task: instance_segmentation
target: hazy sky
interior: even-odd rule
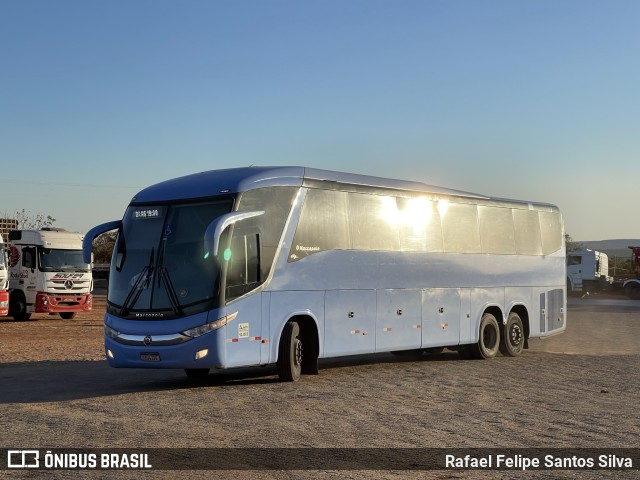
[[[555,203],[563,210],[567,232],[576,240],[640,238],[640,1],[570,0],[387,0],[227,0],[112,0],[0,0],[0,215],[22,209],[55,217],[57,226],[84,232],[98,223],[121,218],[130,198],[140,189],[166,179],[205,170],[251,165],[298,165],[415,180],[489,195]]]

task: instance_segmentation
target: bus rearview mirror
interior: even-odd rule
[[[92,252],[93,240],[98,236],[103,233],[113,230],[122,228],[122,220],[117,220],[101,224],[93,228],[86,233],[84,237],[82,247],[83,261],[88,264],[92,264]]]
[[[220,237],[226,228],[240,221],[250,218],[262,215],[266,212],[263,211],[240,211],[236,212],[232,212],[221,216],[213,220],[206,229],[204,235],[204,257],[207,258],[211,255],[217,256],[219,248]]]

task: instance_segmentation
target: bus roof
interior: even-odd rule
[[[545,203],[503,199],[417,182],[341,172],[297,166],[252,166],[246,167],[206,171],[169,180],[147,187],[133,197],[131,204],[148,204],[156,202],[167,202],[211,197],[220,195],[237,193],[248,190],[271,186],[310,186],[318,188],[338,189],[359,188],[386,191],[426,193],[480,199],[491,201],[535,204],[539,206],[557,207]]]
[[[133,197],[132,203],[143,203],[209,197],[227,193],[236,193],[252,189],[270,186],[300,186],[306,183],[329,182],[333,184],[352,185],[392,190],[434,193],[481,198],[487,197],[462,191],[429,185],[420,182],[392,179],[311,168],[291,166],[253,167],[236,168],[206,171],[169,180],[145,188]]]

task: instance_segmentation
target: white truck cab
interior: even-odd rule
[[[10,246],[9,261],[9,314],[17,320],[28,320],[33,313],[59,314],[64,319],[72,319],[77,312],[92,311],[92,292],[93,285],[90,265],[84,262],[82,256],[82,234],[57,228],[45,228],[41,230],[14,230],[9,233]]]
[[[613,279],[608,274],[608,257],[605,253],[588,249],[584,250],[574,251],[567,254],[567,290],[569,293],[574,292],[584,292],[595,291],[604,289],[612,283]]]
[[[0,316],[6,316],[8,313],[9,300],[8,287],[8,276],[6,256],[3,239],[0,234]]]

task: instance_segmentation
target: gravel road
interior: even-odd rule
[[[573,300],[569,308],[567,333],[550,339],[532,341],[531,348],[518,358],[498,357],[490,361],[462,360],[449,351],[417,360],[402,360],[386,354],[321,361],[321,374],[295,383],[280,383],[271,367],[213,373],[204,383],[188,382],[182,371],[110,369],[103,359],[102,328],[103,297],[97,297],[94,312],[69,321],[40,314],[27,323],[0,318],[0,447],[5,448],[196,448],[263,447],[400,448],[628,448],[638,449],[640,434],[640,301],[619,303]],[[136,472],[135,478],[260,478],[637,478],[638,471],[509,471],[270,470],[264,471],[164,471]],[[15,478],[67,478],[105,478],[105,472],[43,471],[3,471],[0,476]],[[109,478],[132,478],[132,472],[108,472]]]

